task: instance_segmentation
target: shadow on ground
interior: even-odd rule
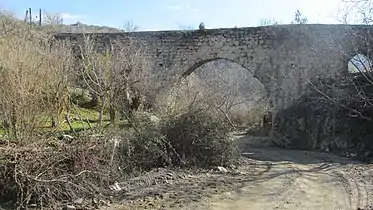
[[[195,203],[199,203],[216,195],[220,195],[233,192],[238,193],[249,186],[254,186],[280,180],[287,180],[291,177],[308,176],[311,180],[313,176],[330,176],[334,167],[347,164],[357,163],[346,158],[342,158],[331,154],[307,151],[289,150],[266,146],[265,141],[265,137],[239,136],[236,141],[242,152],[242,165],[239,169],[226,173],[221,174],[212,172],[208,170],[192,170],[188,171],[167,169],[158,169],[122,183],[123,190],[118,197],[121,201],[125,200],[127,204],[130,200],[132,208],[135,203],[138,209],[146,206],[153,209],[164,208],[178,208]]]
[[[240,149],[242,155],[248,158],[260,161],[264,161],[279,162],[287,161],[292,162],[296,164],[305,164],[303,165],[312,164],[328,163],[349,164],[361,164],[361,162],[353,160],[330,153],[313,151],[286,149],[279,148],[271,145],[270,137],[260,137],[254,136],[243,135],[239,136],[236,136],[236,144]]]

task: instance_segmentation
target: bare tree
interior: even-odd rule
[[[278,21],[277,21],[273,19],[264,19],[260,21],[260,25],[263,26],[277,25],[279,24]]]
[[[373,21],[373,15],[371,10],[373,7],[373,2],[370,0],[342,0],[342,5],[339,10],[338,17],[337,15],[337,20],[345,24],[360,24],[371,25]]]
[[[132,113],[140,108],[140,106],[144,103],[144,99],[151,90],[151,68],[147,59],[143,54],[145,47],[143,44],[135,40],[130,39],[127,47],[114,43],[112,49],[113,54],[112,71],[112,88],[110,100],[111,100],[111,113],[115,113],[118,110],[130,117],[132,117]],[[114,116],[111,115],[111,121],[114,122]]]
[[[54,13],[48,12],[44,10],[43,12],[42,19],[44,24],[51,25],[62,25],[63,23],[63,19],[62,15],[58,13]]]
[[[311,85],[321,93],[325,97],[333,101],[338,106],[342,107],[350,112],[350,116],[360,117],[368,120],[372,117],[364,116],[363,111],[361,106],[356,103],[363,103],[365,108],[367,108],[371,106],[370,94],[366,92],[366,87],[373,84],[372,63],[371,44],[371,40],[373,40],[372,34],[366,31],[362,33],[354,33],[353,29],[348,24],[350,23],[368,25],[372,23],[373,2],[369,0],[353,0],[349,1],[344,1],[344,6],[339,16],[339,20],[346,25],[346,28],[349,33],[350,40],[352,48],[347,51],[341,48],[341,54],[347,57],[351,57],[348,63],[347,69],[349,74],[345,75],[342,75],[338,78],[342,87],[338,85],[328,85],[329,89],[334,90],[326,94],[319,85],[313,84],[309,81]],[[345,90],[344,86],[354,87],[352,92],[348,90],[349,94],[341,94],[347,90]],[[353,106],[348,105],[352,102],[356,102]],[[364,85],[362,85],[362,79],[365,80]]]
[[[120,111],[127,116],[132,116],[132,111],[138,109],[142,101],[142,96],[147,92],[149,87],[147,83],[150,76],[150,70],[146,58],[142,56],[142,45],[134,40],[129,39],[127,45],[111,42],[111,48],[106,50],[104,53],[97,51],[93,42],[87,36],[84,46],[81,47],[82,57],[82,67],[80,73],[80,75],[88,89],[100,98],[99,120],[99,129],[102,130],[104,108],[109,107],[110,121],[114,124],[116,117],[116,112]]]
[[[300,11],[298,9],[295,13],[295,15],[294,20],[290,23],[293,24],[307,24],[308,22],[308,21],[307,17],[303,17]]]
[[[372,16],[373,6],[372,1],[344,1],[345,5],[339,15],[339,20],[346,25],[342,31],[347,34],[340,35],[342,39],[347,38],[342,45],[337,41],[330,43],[326,41],[328,45],[333,48],[343,56],[350,59],[346,65],[346,72],[341,72],[331,78],[327,77],[320,77],[307,80],[310,92],[305,99],[301,103],[307,103],[313,113],[317,113],[318,120],[323,120],[323,127],[317,132],[318,137],[316,141],[319,146],[322,144],[328,144],[328,147],[340,149],[336,145],[340,144],[340,138],[346,138],[346,135],[350,135],[346,142],[357,150],[366,151],[366,149],[373,149],[372,144],[369,143],[369,139],[373,132],[371,128],[373,123],[373,102],[372,87],[373,83],[372,66],[372,56],[371,49],[373,37],[369,29],[362,27],[353,25],[349,25],[349,23],[364,25],[370,25]]]
[[[129,22],[126,22],[123,28],[125,32],[134,32],[139,30],[140,28],[139,26],[135,24],[131,21],[127,21]]]
[[[30,27],[21,23],[17,20],[10,17],[6,21],[0,20],[0,24],[6,29],[0,35],[0,39],[6,41],[0,43],[0,70],[1,68],[0,80],[4,88],[0,88],[0,114],[4,121],[4,125],[5,129],[10,130],[14,138],[26,138],[39,129],[46,119],[39,119],[43,116],[58,115],[57,110],[61,110],[65,105],[63,101],[67,91],[67,87],[71,78],[72,60],[70,48],[67,43],[59,42],[55,42],[53,47],[50,49],[49,40],[49,36],[39,31],[35,31]]]
[[[196,107],[208,111],[212,112],[226,121],[233,127],[246,126],[256,123],[261,120],[264,113],[268,108],[264,105],[269,102],[262,101],[260,96],[266,95],[264,88],[261,83],[254,78],[248,71],[237,64],[223,60],[219,60],[204,65],[187,77],[182,80],[173,91],[172,94],[167,95],[166,99],[162,98],[161,100],[169,103],[158,105],[162,107],[168,107],[171,114],[178,113],[182,113]],[[263,109],[256,110],[257,105]]]

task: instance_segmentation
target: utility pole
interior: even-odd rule
[[[26,8],[26,12],[24,22],[27,23],[28,17],[28,10]]]
[[[42,12],[40,7],[39,12],[39,26],[43,25],[42,24]]]
[[[32,12],[30,7],[29,9],[29,19],[31,25],[32,23]]]

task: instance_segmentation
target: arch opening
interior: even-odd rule
[[[261,81],[250,71],[233,61],[226,59],[211,59],[200,62],[194,65],[183,74],[180,82],[177,86],[178,95],[182,95],[182,99],[179,97],[183,104],[188,104],[193,103],[203,107],[212,109],[223,119],[227,120],[229,123],[237,128],[248,129],[258,131],[269,131],[271,119],[270,112],[272,108],[272,104],[268,93]]]
[[[196,70],[209,63],[219,61],[225,61],[230,63],[234,63],[247,71],[254,76],[255,76],[254,72],[253,72],[246,68],[234,61],[229,59],[223,58],[213,58],[211,59],[207,59],[200,62],[198,62],[193,65],[185,71],[182,75],[182,77],[186,77],[195,72]]]
[[[353,74],[358,73],[362,73],[371,72],[372,70],[372,66],[373,62],[368,57],[361,53],[359,53],[351,58],[348,63],[348,72]]]

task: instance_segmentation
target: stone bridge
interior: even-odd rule
[[[349,60],[360,52],[366,52],[370,50],[365,46],[372,46],[369,38],[372,30],[369,26],[345,25],[285,25],[243,28],[217,29],[186,31],[165,31],[121,33],[105,33],[89,34],[102,50],[113,40],[126,45],[133,39],[147,47],[143,53],[147,56],[157,72],[161,73],[163,79],[167,80],[176,76],[184,76],[192,73],[195,69],[208,62],[220,59],[225,59],[237,63],[252,73],[264,86],[271,99],[274,113],[288,108],[306,92],[307,81],[317,77],[333,77],[337,74],[347,72],[347,64]],[[83,39],[83,34],[76,34],[64,33],[55,35],[57,39],[68,39],[80,43]]]

